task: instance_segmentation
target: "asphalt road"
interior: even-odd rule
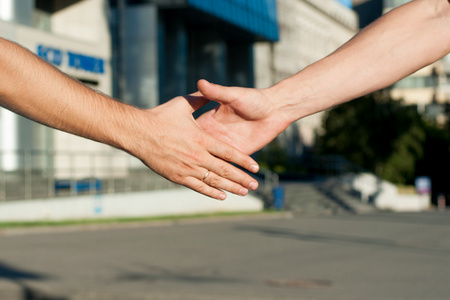
[[[400,214],[388,213],[368,215],[344,216],[300,217],[289,219],[256,219],[182,223],[174,225],[142,226],[135,228],[113,228],[98,230],[77,230],[59,232],[23,233],[11,235],[0,235],[0,300],[112,300],[116,299],[189,300],[217,300],[290,299],[326,300],[431,299],[450,299],[450,211]]]

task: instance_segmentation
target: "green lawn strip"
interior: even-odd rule
[[[4,222],[0,222],[0,229],[15,228],[45,227],[83,225],[94,225],[128,223],[166,221],[171,221],[195,219],[219,218],[224,217],[264,215],[279,213],[275,211],[263,211],[261,212],[229,212],[206,214],[179,215],[173,216],[140,217],[128,218],[109,218],[87,219],[70,220],[52,221],[45,220],[39,221]]]

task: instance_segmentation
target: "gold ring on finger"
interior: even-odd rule
[[[203,181],[207,178],[210,173],[209,169],[204,176],[201,181]]]

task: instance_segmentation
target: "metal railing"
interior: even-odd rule
[[[377,175],[371,172],[339,155],[320,155],[316,156],[313,156],[303,162],[308,173],[312,176],[317,178],[321,178],[324,182],[328,181],[328,183],[333,182],[338,185],[347,192],[353,196],[357,197],[362,203],[368,203],[371,197],[381,191],[381,184],[384,180]],[[330,190],[330,187],[325,188],[327,184],[322,187],[322,188]],[[333,185],[331,189],[336,188]]]
[[[166,189],[180,186],[167,180],[149,169],[137,159],[123,152],[116,150],[104,152],[85,152],[25,150],[17,151],[0,151],[0,201],[35,199],[41,199],[91,194],[120,193]]]
[[[82,195],[123,193],[177,188],[181,186],[167,180],[146,167],[141,161],[123,152],[113,149],[105,152],[55,151],[30,150],[0,151],[0,202],[5,201],[36,199],[42,199]],[[365,171],[340,156],[316,156],[304,161],[305,172],[312,176],[322,176],[326,177],[352,173],[356,175]],[[260,173],[254,176],[260,183],[259,194],[270,200],[273,188],[279,186],[279,175],[268,170],[262,169]]]
[[[374,185],[374,180],[381,183],[382,179],[359,166],[349,161],[345,158],[339,155],[309,155],[292,161],[292,166],[297,166],[296,170],[280,174],[277,174],[272,171],[262,168],[256,176],[261,186],[257,191],[264,200],[268,207],[272,206],[273,189],[277,187],[281,181],[285,182],[292,181],[303,181],[321,183],[327,183],[320,186],[325,192],[329,192],[338,185],[354,196],[359,198],[363,202],[368,202],[368,195],[362,192],[358,192],[352,188],[353,186],[347,181],[358,178],[358,186],[363,191],[373,190],[374,186],[376,187],[379,185]],[[333,181],[333,185],[328,185]]]

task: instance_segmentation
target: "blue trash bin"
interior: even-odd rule
[[[273,205],[276,210],[282,210],[284,207],[284,187],[282,186],[278,186],[273,188]]]

